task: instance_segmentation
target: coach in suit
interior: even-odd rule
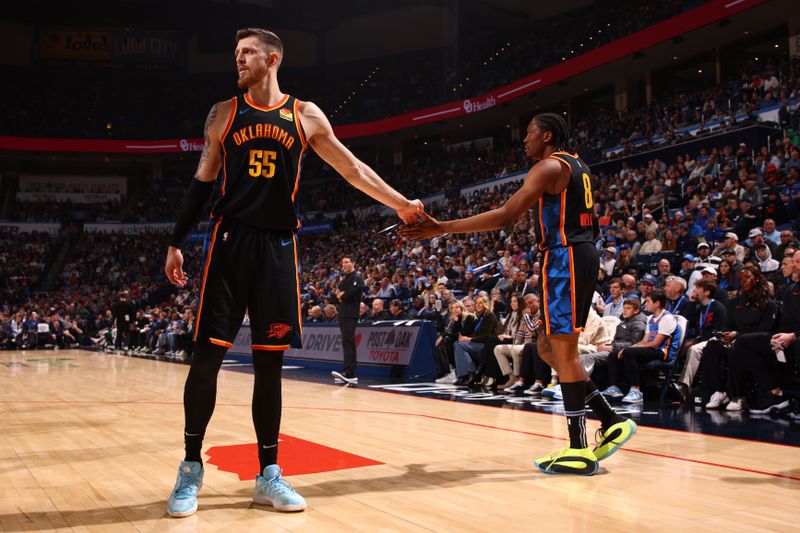
[[[361,277],[355,270],[353,261],[348,257],[343,257],[341,263],[342,268],[345,274],[335,293],[338,301],[338,316],[341,335],[341,341],[344,357],[344,377],[348,380],[356,379],[356,369],[357,363],[356,358],[355,331],[359,316],[359,311],[364,288],[364,283]]]

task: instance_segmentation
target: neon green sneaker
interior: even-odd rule
[[[604,430],[600,430],[602,437],[598,442],[593,450],[594,454],[598,461],[604,460],[612,455],[624,444],[633,437],[637,430],[637,424],[628,418],[612,425]]]
[[[539,470],[548,474],[568,474],[589,476],[595,474],[598,470],[599,464],[594,454],[590,448],[576,449],[566,447],[562,449],[552,452],[546,456],[535,460],[534,463]]]

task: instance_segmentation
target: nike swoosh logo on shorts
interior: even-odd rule
[[[282,245],[280,246],[285,247],[289,245],[293,243],[292,242],[291,240],[287,241],[283,241],[282,239],[281,244]]]

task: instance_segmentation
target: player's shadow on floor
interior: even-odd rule
[[[315,502],[325,498],[364,493],[423,490],[433,488],[461,487],[476,483],[503,483],[517,481],[563,479],[579,479],[572,476],[551,476],[538,472],[535,468],[522,472],[518,469],[456,470],[427,471],[425,464],[411,464],[406,466],[406,471],[400,474],[368,479],[338,479],[296,487],[313,508]],[[166,499],[144,504],[79,510],[54,510],[30,512],[20,509],[20,513],[0,514],[0,523],[17,531],[37,531],[43,529],[68,528],[76,524],[85,526],[110,525],[124,523],[137,523],[163,519],[167,522],[159,521],[157,529],[162,530],[191,528],[197,516],[180,519],[171,519],[165,514]],[[281,513],[268,506],[254,505],[252,501],[252,485],[248,482],[237,494],[199,493],[199,514],[215,510],[253,509],[269,513]],[[235,501],[215,503],[217,498],[230,498]],[[303,521],[304,513],[299,513],[297,520]],[[608,472],[604,469],[600,469],[599,476]]]
[[[539,472],[533,465],[529,471],[522,471],[518,469],[493,469],[485,470],[459,469],[428,471],[426,464],[408,464],[404,473],[374,478],[352,479],[343,478],[304,485],[295,484],[294,486],[303,497],[310,499],[357,494],[371,492],[383,492],[424,490],[436,488],[463,487],[478,483],[504,483],[520,481],[532,481],[572,476],[552,476]],[[604,468],[600,470],[599,475],[607,473]]]
[[[60,511],[54,510],[30,512],[22,510],[15,514],[0,514],[0,523],[12,531],[35,531],[55,529],[68,529],[77,525],[85,527],[137,523],[141,527],[143,522],[159,520],[158,524],[151,530],[160,531],[189,527],[193,530],[191,522],[196,522],[197,516],[177,519],[169,517],[166,512],[166,499],[146,504],[89,509]],[[234,502],[204,504],[202,494],[199,500],[199,512],[218,510],[239,509],[246,510],[252,506],[252,502],[249,498]],[[215,495],[209,495],[207,499],[212,499]],[[265,506],[264,510],[273,510]]]

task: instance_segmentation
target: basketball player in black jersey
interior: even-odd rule
[[[284,349],[302,346],[296,230],[300,227],[296,205],[297,192],[305,153],[311,147],[351,184],[385,205],[395,209],[402,220],[410,224],[422,210],[422,202],[405,199],[338,141],[324,113],[312,102],[303,102],[281,91],[276,76],[283,57],[283,45],[275,33],[254,27],[237,32],[235,55],[239,87],[247,91],[242,95],[213,105],[205,122],[205,143],[198,168],[181,206],[165,265],[166,275],[174,285],[186,285],[181,248],[187,235],[196,224],[216,182],[216,196],[213,205],[195,329],[195,349],[184,392],[185,430],[185,457],[167,507],[170,516],[189,516],[197,510],[197,493],[202,486],[203,470],[201,455],[203,437],[215,405],[217,377],[224,356],[236,336],[246,311],[250,319],[255,380],[252,413],[258,444],[260,467],[253,501],[272,506],[281,511],[302,511],[307,502],[284,481],[276,459],[281,410],[281,372]]]
[[[545,473],[592,475],[598,470],[598,461],[611,455],[636,432],[635,423],[616,414],[587,376],[578,359],[578,334],[585,325],[596,281],[599,261],[594,242],[597,236],[597,221],[593,207],[594,203],[590,170],[578,155],[567,151],[568,129],[563,119],[558,114],[544,113],[532,118],[524,142],[526,156],[538,161],[529,171],[521,188],[501,207],[464,219],[440,222],[425,214],[421,222],[401,228],[401,235],[415,239],[424,239],[445,233],[481,232],[507,228],[533,207],[539,249],[543,252],[542,285],[543,334],[537,340],[539,355],[559,373],[571,445],[534,461],[537,467]],[[588,447],[585,431],[585,407],[587,403],[602,420],[602,437],[593,450]]]

